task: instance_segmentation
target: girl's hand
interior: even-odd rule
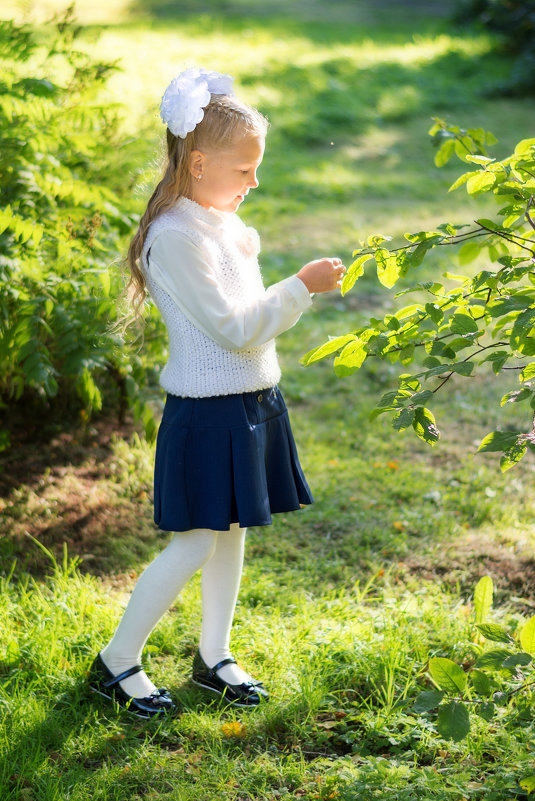
[[[340,286],[343,274],[345,273],[346,269],[339,258],[324,258],[307,263],[301,269],[297,275],[307,288],[310,293],[320,293],[330,291]]]

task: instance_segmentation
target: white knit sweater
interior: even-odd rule
[[[145,240],[141,262],[149,290],[164,319],[169,334],[169,358],[160,378],[161,385],[170,394],[186,397],[204,397],[233,394],[271,387],[280,380],[280,371],[273,338],[296,323],[303,311],[311,304],[311,296],[302,281],[295,275],[264,289],[258,264],[259,242],[256,231],[245,226],[237,215],[205,208],[183,196],[174,206],[151,223]]]

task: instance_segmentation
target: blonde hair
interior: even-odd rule
[[[148,229],[153,220],[175,204],[181,196],[191,197],[193,179],[190,170],[190,156],[193,151],[207,149],[216,150],[225,148],[248,135],[266,136],[269,123],[259,111],[230,95],[212,95],[209,104],[205,107],[203,120],[183,139],[174,135],[167,128],[167,156],[163,170],[163,175],[148,202],[147,207],[140,220],[137,231],[130,244],[125,261],[130,273],[125,293],[129,299],[136,321],[141,322],[146,290],[146,282],[139,263]]]

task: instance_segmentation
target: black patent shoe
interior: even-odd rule
[[[229,684],[216,674],[219,669],[228,664],[236,663],[235,659],[231,657],[224,659],[210,669],[198,651],[194,658],[192,679],[195,684],[223,696],[225,701],[237,707],[252,707],[268,700],[269,695],[261,682],[253,679],[239,684]]]
[[[105,697],[115,701],[123,708],[140,718],[149,718],[170,713],[176,710],[176,706],[173,702],[166,688],[161,688],[153,691],[149,696],[142,698],[135,698],[129,695],[119,686],[119,682],[139,672],[144,668],[138,664],[115,677],[104,663],[99,653],[91,666],[89,673],[89,683],[91,690]]]

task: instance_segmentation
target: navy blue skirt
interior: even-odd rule
[[[275,387],[248,393],[202,398],[183,398],[168,394],[157,438],[154,481],[154,522],[163,531],[185,531],[198,528],[227,531],[231,523],[239,523],[241,527],[268,525],[272,522],[271,514],[292,511],[314,501],[300,464],[284,400],[279,389]]]

